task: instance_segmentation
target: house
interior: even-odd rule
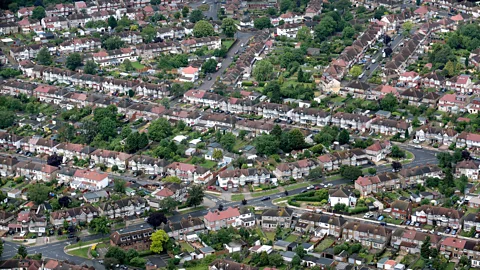
[[[240,187],[251,184],[255,186],[262,184],[264,184],[270,180],[270,173],[267,169],[263,168],[248,168],[246,169],[238,169],[228,170],[221,171],[218,175],[218,185],[222,188],[226,187],[231,188],[236,187]]]
[[[76,189],[86,189],[92,191],[101,190],[108,186],[109,182],[109,175],[106,173],[101,173],[96,171],[92,171],[83,169],[79,169],[74,173],[73,179],[70,183],[71,188]]]
[[[297,33],[299,29],[304,25],[300,23],[293,23],[289,24],[285,23],[285,24],[277,26],[276,31],[277,36],[283,36],[289,38],[296,38]]]
[[[189,67],[182,68],[179,70],[179,74],[182,76],[179,79],[180,81],[185,82],[194,82],[198,79],[199,73],[199,68],[195,68],[191,66],[187,66]]]
[[[129,197],[123,199],[101,203],[98,208],[99,212],[102,216],[106,216],[110,219],[125,218],[142,215],[145,211],[150,210],[146,200],[141,197]]]
[[[460,258],[464,256],[470,259],[471,265],[472,267],[476,267],[480,266],[480,247],[478,242],[473,240],[467,239],[462,239],[455,237],[447,237],[440,242],[440,254],[441,254],[448,258],[449,261],[458,262]]]
[[[439,178],[443,175],[441,168],[436,165],[432,165],[426,164],[427,165],[422,165],[411,168],[404,168],[398,173],[402,181],[403,186],[411,185],[415,185],[419,183],[422,183],[424,178],[428,177]]]
[[[263,229],[274,229],[278,227],[287,228],[289,228],[292,221],[292,218],[293,210],[285,207],[280,207],[276,208],[272,208],[264,210],[261,215],[261,225]]]
[[[354,222],[347,222],[344,226],[342,230],[342,239],[347,240],[361,242],[362,246],[366,247],[370,249],[376,249],[380,250],[384,248],[389,244],[391,237],[392,231],[384,226],[364,223]]]
[[[242,263],[238,263],[230,260],[221,259],[217,259],[208,266],[208,270],[227,270],[225,269],[232,270],[257,270],[260,268],[254,266],[246,265]]]
[[[108,198],[109,196],[109,195],[106,191],[102,190],[101,191],[87,192],[83,194],[83,197],[82,197],[85,202],[92,203],[96,203]]]
[[[421,231],[399,228],[397,228],[392,235],[391,244],[394,248],[398,248],[411,254],[419,254],[422,244],[428,236],[430,239],[431,248],[438,248],[441,240],[440,236],[433,234],[426,233]]]
[[[50,223],[57,228],[64,226],[64,221],[66,221],[72,225],[76,225],[89,223],[95,217],[99,216],[99,212],[94,206],[88,205],[84,205],[84,206],[68,209],[59,210],[55,211],[50,214]]]
[[[369,159],[374,162],[378,162],[382,160],[386,159],[387,155],[390,154],[391,150],[391,145],[390,141],[376,141],[371,145],[366,148],[365,151]]]
[[[431,144],[449,145],[455,142],[458,134],[454,129],[448,128],[450,129],[445,129],[438,127],[430,125],[424,125],[415,131],[415,139],[420,142],[427,142]]]
[[[445,112],[456,113],[462,112],[466,110],[465,109],[468,103],[467,102],[467,96],[458,94],[446,94],[440,98],[438,104],[438,110]]]
[[[90,154],[91,158],[91,164],[98,164],[103,163],[106,167],[110,168],[114,166],[117,166],[119,170],[124,170],[127,168],[128,160],[133,156],[131,155],[126,153],[101,149],[97,149]]]
[[[169,236],[177,240],[189,240],[191,236],[196,236],[197,233],[205,233],[205,228],[204,223],[202,218],[194,217],[189,216],[188,218],[183,217],[179,222],[173,222],[169,221],[165,224],[160,225],[159,229],[163,229]]]
[[[448,227],[459,230],[461,227],[460,221],[463,216],[463,212],[453,209],[436,206],[424,205],[415,210],[412,214],[412,221],[435,226]]]
[[[329,192],[329,203],[331,207],[333,207],[338,204],[343,204],[347,207],[355,207],[357,200],[357,199],[352,191],[347,189],[343,187],[339,187],[339,188],[330,189]]]
[[[366,177],[360,176],[355,182],[355,189],[360,191],[361,196],[366,196],[373,193],[382,192],[388,190],[392,190],[400,188],[404,184],[400,180],[399,176],[397,174],[389,172],[384,173],[373,176],[364,176]]]
[[[412,203],[409,201],[395,200],[391,205],[391,216],[392,216],[396,219],[398,219],[409,220],[411,216],[412,212]]]
[[[212,212],[210,210],[204,217],[204,223],[207,230],[211,230],[215,231],[225,227],[231,226],[236,227],[237,225],[237,220],[240,216],[239,208],[229,207],[227,209],[222,211],[216,210]]]
[[[287,180],[291,177],[295,179],[306,177],[312,169],[319,167],[319,162],[313,159],[304,159],[295,162],[287,163],[282,163],[278,165],[273,173],[280,180]]]
[[[125,250],[129,250],[131,249],[135,250],[140,251],[148,250],[150,248],[151,240],[151,236],[153,232],[154,232],[152,228],[144,228],[132,227],[131,229],[127,228],[121,231],[117,231],[113,232],[110,236],[110,245],[119,247]]]
[[[465,147],[469,149],[476,148],[480,147],[480,135],[478,134],[471,133],[465,132],[463,132],[457,136],[457,140],[456,145],[458,148],[462,148]]]
[[[477,232],[480,231],[480,215],[477,213],[468,213],[463,219],[463,231],[468,232],[473,228],[475,228]],[[479,207],[478,204],[475,204],[474,207],[477,208]]]
[[[362,132],[364,132],[370,128],[370,123],[371,125],[372,120],[371,118],[367,116],[348,113],[340,112],[338,112],[332,116],[332,125],[337,126],[343,129],[354,130],[358,130]]]
[[[229,244],[224,244],[225,248],[227,249],[229,253],[238,252],[239,252],[243,249],[242,248],[247,246],[247,245],[244,241],[240,240],[235,240],[228,243]]]
[[[188,182],[203,183],[209,180],[212,176],[211,171],[200,166],[178,162],[174,162],[165,167],[166,168],[166,172],[170,175],[179,177],[182,181]]]
[[[0,228],[3,230],[8,230],[8,225],[15,217],[15,215],[13,213],[2,210],[0,212]]]
[[[293,122],[305,125],[320,126],[325,126],[329,124],[331,116],[326,112],[317,108],[313,108],[297,107],[287,113],[287,115]]]
[[[55,178],[58,171],[58,167],[53,166],[45,164],[37,163],[30,161],[22,161],[14,164],[15,171],[17,176],[23,176],[27,178],[27,180],[34,180],[47,182],[52,180]]]
[[[342,228],[346,221],[343,217],[334,215],[321,214],[317,213],[309,212],[304,212],[298,219],[298,224],[306,224],[307,226],[298,227],[300,229],[295,228],[295,230],[303,233],[307,232],[303,228],[311,228],[315,231],[315,236],[320,237],[327,235],[333,236],[336,238],[340,237]]]
[[[403,138],[408,137],[411,132],[412,132],[412,128],[409,123],[406,122],[402,120],[383,119],[378,117],[372,121],[370,126],[370,130],[378,134],[391,135],[399,134],[401,138]]]
[[[279,119],[284,121],[288,120],[288,113],[293,109],[288,106],[289,105],[271,103],[263,102],[265,103],[260,103],[254,106],[254,108],[257,114],[263,116],[263,118],[270,119]]]
[[[194,90],[194,89],[188,91],[184,93],[184,100],[187,102],[194,104],[201,104],[206,106],[215,107],[219,107],[222,102],[224,99],[223,97],[215,93],[213,93],[203,90]]]
[[[16,157],[6,156],[0,156],[0,175],[1,177],[14,176],[15,174],[15,165],[19,162]]]
[[[455,176],[458,177],[464,175],[468,177],[468,179],[475,180],[479,180],[480,163],[474,160],[463,160],[459,162],[458,162],[456,166],[455,167]]]
[[[132,171],[140,171],[144,173],[144,174],[155,175],[160,175],[164,173],[165,172],[165,168],[168,164],[167,160],[153,158],[149,156],[143,155],[135,155],[129,159],[128,164],[128,169]]]

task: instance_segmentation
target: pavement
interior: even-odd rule
[[[211,80],[204,80],[202,84],[197,88],[204,90],[210,90],[217,79],[217,77],[220,77],[233,61],[233,57],[235,56],[235,52],[241,49],[241,44],[246,44],[249,39],[254,36],[255,32],[237,32],[235,36],[236,41],[229,50],[226,57],[222,61],[222,66],[219,70],[214,73],[210,74],[212,78]]]

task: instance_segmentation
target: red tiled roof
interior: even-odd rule
[[[213,212],[211,212],[209,211],[203,218],[209,222],[213,222],[221,220],[228,219],[240,216],[240,213],[238,209],[236,208],[229,207],[229,208],[223,211],[219,211],[217,210]]]

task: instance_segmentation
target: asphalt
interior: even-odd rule
[[[204,16],[208,19],[212,18],[214,20],[218,20],[218,11],[220,7],[220,4],[218,0],[206,0],[206,3],[204,4],[208,4],[210,7],[208,11],[205,11],[203,12]],[[189,6],[193,9],[198,9],[199,6],[203,5],[203,1],[195,1],[197,2],[190,3]]]

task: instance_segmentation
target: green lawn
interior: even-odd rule
[[[265,231],[266,238],[270,240],[274,241],[275,237],[275,232],[267,231],[266,233]]]
[[[279,192],[279,190],[275,188],[275,189],[264,191],[262,191],[251,193],[252,198],[253,197],[259,197],[275,194]]]
[[[234,41],[235,40],[222,40],[222,45],[226,47],[227,49],[227,50],[233,45]]]
[[[284,186],[284,189],[288,191],[300,188],[306,187],[310,185],[309,183],[303,182],[304,183],[299,183],[286,186]]]
[[[231,200],[234,201],[240,201],[244,199],[246,197],[242,194],[234,194],[231,196]]]
[[[409,152],[410,151],[405,151],[406,157],[406,159],[414,159],[414,157],[413,153]]]
[[[68,255],[69,253],[70,255],[84,258],[88,259],[88,252],[90,249],[90,247],[83,247],[85,248],[75,249],[77,250],[68,251]]]
[[[145,68],[145,66],[139,62],[138,61],[136,62],[132,62],[132,66],[136,69],[141,69]]]
[[[183,210],[177,211],[181,214],[185,214],[197,211],[204,210],[207,208],[204,206],[198,206],[198,207],[185,210]]]
[[[71,249],[76,247],[80,247],[93,244],[102,242],[111,240],[107,236],[106,238],[98,239],[87,241],[81,241],[77,243],[69,245],[65,247],[66,250]]]
[[[448,263],[447,267],[444,269],[449,270],[454,270],[455,268],[455,263],[451,262],[449,263]]]
[[[423,269],[424,265],[425,265],[425,261],[424,260],[420,258],[421,259],[418,259],[412,267],[414,269]]]
[[[181,242],[180,245],[182,250],[186,250],[188,252],[193,252],[195,250],[189,243],[185,242]]]
[[[322,252],[326,249],[330,247],[335,241],[334,239],[328,237],[321,241],[321,242],[315,249],[316,252]]]
[[[288,242],[293,242],[298,239],[298,235],[292,234],[291,234],[284,240]]]
[[[384,218],[386,219],[384,220],[386,223],[390,223],[394,224],[399,225],[403,222],[402,221],[401,219],[388,218]]]
[[[207,160],[205,162],[200,164],[200,166],[201,166],[207,169],[211,169],[215,167],[218,164],[215,161]]]
[[[342,176],[339,174],[334,174],[336,175],[327,176],[326,179],[328,181],[332,181],[342,179]]]

